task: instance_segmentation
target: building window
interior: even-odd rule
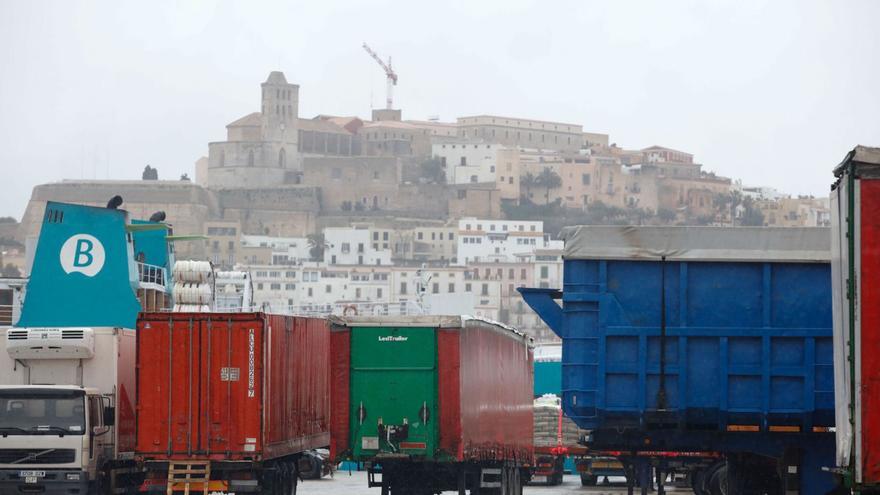
[[[249,153],[248,157],[248,161],[247,163],[249,167],[253,167],[254,165],[254,154],[253,150],[250,150]]]
[[[541,266],[540,269],[540,275],[542,279],[547,279],[549,276],[549,267],[547,266]]]
[[[325,285],[325,293],[331,293],[332,289],[331,290],[331,285]]]
[[[361,288],[356,288],[355,293],[355,297],[356,299],[360,299],[361,297]]]
[[[455,291],[455,284],[453,283],[449,283],[448,286],[448,292],[450,293],[454,293]]]
[[[423,232],[418,232],[417,235],[417,239],[419,240],[423,240]]]
[[[278,162],[278,166],[283,169],[286,165],[286,153],[284,148],[283,148],[279,151]]]
[[[273,283],[271,284],[270,285],[270,290],[280,290],[281,288],[281,284],[279,283]]]
[[[401,282],[400,285],[400,294],[404,295],[407,294],[407,283],[405,282]]]
[[[591,181],[591,179],[590,174],[582,174],[582,184],[585,185],[590,185]]]
[[[257,286],[257,290],[263,290],[264,286],[264,284],[262,283],[258,283]]]
[[[485,296],[489,295],[489,288],[488,284],[484,283],[483,285],[482,283],[481,295]]]
[[[295,284],[293,284],[287,283],[289,284],[285,284],[285,290],[292,291],[290,290],[295,290]]]
[[[433,283],[432,286],[432,293],[437,294],[439,293],[439,283]]]
[[[521,280],[525,280],[527,275],[526,274],[526,270],[524,267],[522,270],[521,268],[520,278]]]
[[[471,292],[472,290],[472,284],[470,283],[466,283],[465,286],[465,291],[467,292]]]
[[[384,233],[383,231],[383,241],[388,241],[389,239],[389,232],[385,231]]]
[[[377,288],[377,298],[381,299],[383,296],[383,289],[381,288]]]
[[[454,239],[454,235],[453,233],[449,233],[448,238],[448,240],[453,241]]]
[[[308,297],[313,297],[313,288],[308,288],[307,293]]]
[[[515,278],[515,270],[512,268],[510,268],[508,272],[508,278],[512,280],[513,279]]]

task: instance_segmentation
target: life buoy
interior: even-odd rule
[[[358,313],[357,307],[353,305],[348,305],[343,308],[343,316],[356,316]]]

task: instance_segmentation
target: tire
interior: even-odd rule
[[[706,485],[710,495],[727,495],[727,490],[728,472],[726,464],[722,464],[717,467],[709,474],[708,473]]]
[[[580,477],[582,486],[596,486],[598,481],[598,476],[592,475],[581,474]]]

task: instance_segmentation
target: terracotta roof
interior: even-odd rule
[[[261,126],[261,112],[254,112],[227,124],[227,127],[252,126]]]
[[[363,127],[366,128],[391,128],[411,130],[421,129],[422,128],[405,122],[395,121],[372,121],[374,122],[365,123]]]
[[[330,121],[317,119],[298,119],[297,125],[299,130],[339,134],[352,135],[349,131],[342,127]]]

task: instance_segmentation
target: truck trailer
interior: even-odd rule
[[[564,230],[564,285],[562,289],[519,289],[526,301],[563,340],[563,407],[565,414],[590,433],[586,443],[594,454],[611,453],[627,465],[630,494],[637,479],[643,494],[650,488],[653,468],[660,493],[667,472],[689,473],[696,493],[825,493],[834,487],[834,477],[821,468],[832,466],[834,445],[834,400],[831,327],[830,231],[823,228],[626,227],[610,226],[583,226]]]
[[[872,448],[880,444],[880,387],[876,378],[880,375],[880,360],[874,344],[880,337],[880,291],[877,286],[880,275],[880,161],[880,149],[858,146],[848,154],[834,172],[837,179],[831,193],[833,243],[832,258],[834,304],[834,350],[837,438],[836,463],[848,486],[860,492],[880,492],[880,455]]]
[[[260,493],[276,495],[295,493],[303,452],[330,446],[330,336],[328,322],[323,319],[250,313],[146,313],[139,317],[137,325],[137,370],[136,459],[146,475],[140,491],[165,493],[200,491],[209,492]]]
[[[434,494],[443,491],[508,494],[521,493],[533,458],[532,383],[533,350],[529,338],[509,327],[481,319],[453,316],[332,317],[332,433],[331,456],[336,462],[346,460],[367,463],[369,487],[380,487],[383,495],[398,493]]]

